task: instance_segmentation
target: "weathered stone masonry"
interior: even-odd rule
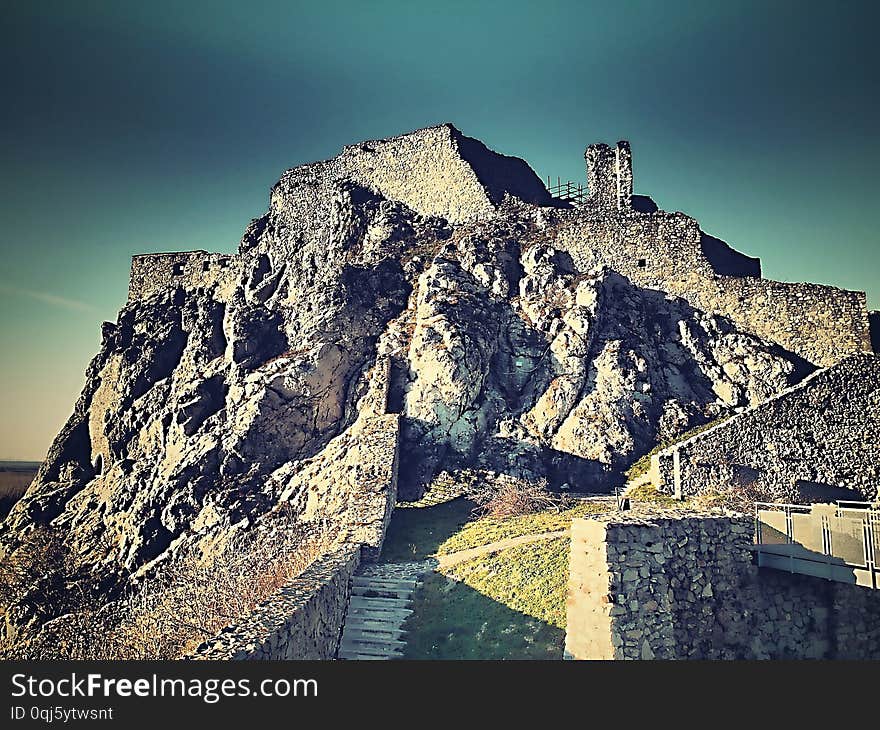
[[[720,313],[745,330],[769,340],[819,366],[829,366],[850,353],[872,351],[865,293],[812,284],[779,282],[760,278],[760,263],[702,232],[697,221],[680,212],[640,211],[633,206],[632,159],[628,143],[620,142],[614,150],[605,145],[590,145],[585,156],[591,195],[586,205],[556,229],[555,246],[569,253],[576,268],[584,272],[608,265],[641,287],[660,289],[683,298],[701,310]]]
[[[217,285],[222,289],[230,287],[239,277],[240,261],[238,255],[209,253],[203,250],[185,252],[176,252],[138,255],[132,258],[128,297],[129,301],[144,300],[158,292],[177,287],[194,290],[201,287],[206,288]]]
[[[652,481],[659,490],[679,496],[689,496],[711,488],[728,485],[754,485],[765,496],[799,502],[821,488],[856,490],[865,499],[876,499],[880,475],[880,357],[870,354],[853,356],[832,367],[818,371],[797,385],[760,405],[729,418],[713,428],[674,445],[652,457]]]
[[[752,518],[701,514],[660,513],[652,514],[627,513],[573,520],[566,644],[567,659],[880,659],[880,591],[755,567],[750,549],[753,529]]]
[[[337,650],[350,590],[351,579],[361,560],[360,548],[349,544],[317,560],[305,571],[265,601],[250,615],[201,646],[189,659],[212,660],[319,660],[334,659]]]

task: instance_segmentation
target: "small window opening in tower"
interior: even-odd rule
[[[645,268],[646,266],[646,259],[642,258],[640,258],[637,263],[639,268]]]
[[[210,262],[206,261],[202,263],[202,271],[207,273],[210,269]]]
[[[229,266],[229,259],[225,258],[223,260],[222,258],[220,263],[222,268],[228,268]]]
[[[175,263],[173,266],[173,272],[172,272],[174,276],[179,276],[183,275],[183,263]]]

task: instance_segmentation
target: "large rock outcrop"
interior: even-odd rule
[[[30,489],[0,527],[0,550],[8,556],[41,524],[61,527],[81,569],[103,577],[108,595],[186,545],[211,546],[286,502],[293,520],[331,519],[341,534],[357,534],[373,479],[388,481],[387,463],[361,468],[366,445],[377,444],[382,458],[400,459],[400,497],[415,498],[439,469],[472,464],[581,490],[604,489],[620,481],[621,471],[658,442],[701,422],[756,404],[796,382],[812,368],[801,358],[735,324],[724,312],[705,312],[686,299],[640,283],[606,263],[579,267],[556,238],[576,226],[582,212],[551,197],[525,162],[489,151],[448,124],[400,137],[348,147],[335,159],[288,170],[271,192],[269,210],[247,228],[236,256],[193,253],[138,257],[133,261],[130,297],[115,323],[105,323],[102,346],[89,367],[83,392]],[[376,374],[388,359],[387,379],[376,386]],[[588,260],[580,238],[577,261]]]

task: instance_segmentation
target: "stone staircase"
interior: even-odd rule
[[[402,657],[405,645],[403,623],[412,612],[412,596],[419,583],[417,577],[395,574],[394,570],[374,571],[375,574],[355,574],[349,605],[337,658],[344,660],[384,660]]]

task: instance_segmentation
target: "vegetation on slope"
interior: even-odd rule
[[[567,529],[570,525],[572,519],[590,514],[597,514],[610,510],[610,504],[599,502],[582,502],[572,508],[559,511],[549,510],[521,516],[500,519],[487,517],[472,521],[466,524],[440,544],[436,554],[443,555],[484,545],[509,538],[535,533],[550,532]]]
[[[476,504],[464,498],[458,498],[447,502],[427,507],[399,508],[395,510],[385,538],[379,562],[402,562],[423,560],[435,554],[440,546],[449,538],[474,518],[473,511]]]
[[[508,549],[455,566],[448,575],[430,574],[415,596],[414,612],[403,625],[408,632],[404,657],[413,659],[562,659],[565,630],[565,600],[568,571],[568,538],[557,538]]]

